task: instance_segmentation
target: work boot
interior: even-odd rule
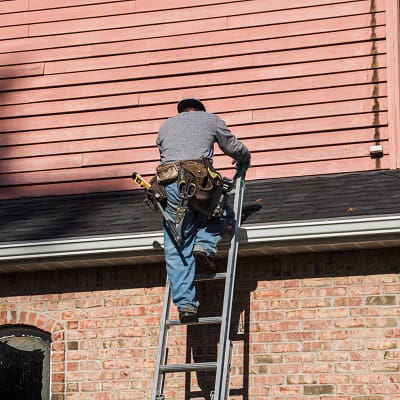
[[[202,246],[198,245],[194,245],[193,254],[195,258],[196,264],[196,269],[204,269],[209,273],[215,273],[216,271],[216,267],[215,258],[214,254],[207,252]]]
[[[192,309],[194,310],[183,310],[179,311],[179,319],[181,323],[185,323],[194,322],[198,320],[197,314],[197,310]]]

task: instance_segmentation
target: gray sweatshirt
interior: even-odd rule
[[[192,160],[207,158],[212,161],[214,143],[217,142],[221,150],[226,154],[238,161],[246,162],[250,161],[250,153],[246,146],[234,136],[221,118],[214,114],[200,111],[192,111],[190,112],[183,112],[167,120],[161,125],[156,142],[160,152],[161,163],[165,163],[173,161]]]

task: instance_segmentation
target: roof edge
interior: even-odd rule
[[[324,245],[353,242],[356,249],[357,243],[377,241],[393,240],[393,235],[400,234],[400,214],[393,215],[341,218],[318,220],[296,221],[258,225],[249,225],[241,228],[240,241],[241,245],[273,246],[289,247],[303,246]],[[138,234],[132,234],[109,236],[98,236],[44,241],[9,243],[0,244],[0,262],[5,263],[25,261],[31,262],[43,261],[55,258],[101,255],[103,256],[129,253],[140,256],[145,253],[160,251],[163,245],[163,236],[161,231]]]

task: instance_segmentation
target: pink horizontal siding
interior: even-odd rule
[[[208,109],[224,118],[236,135],[248,145],[253,155],[248,179],[257,179],[389,168],[391,149],[388,119],[385,1],[290,0],[272,1],[186,0],[163,2],[152,0],[120,1],[33,0],[27,1],[11,0],[8,9],[0,3],[0,157],[0,198],[132,189],[130,174],[134,168],[150,178],[158,162],[155,140],[159,125],[176,111],[176,101],[183,97],[195,96],[203,99]],[[216,149],[215,165],[228,176],[234,173],[229,159]],[[369,146],[383,144],[384,158],[377,160],[370,159]]]

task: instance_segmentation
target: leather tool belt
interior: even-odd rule
[[[213,169],[210,161],[206,159],[200,160],[189,160],[173,162],[159,165],[156,170],[157,182],[162,185],[168,184],[177,180],[178,190],[182,198],[187,197],[187,204],[203,214],[210,217],[214,215],[214,211],[219,203],[223,190],[222,185],[223,179],[221,175]],[[191,195],[188,197],[188,192]]]

